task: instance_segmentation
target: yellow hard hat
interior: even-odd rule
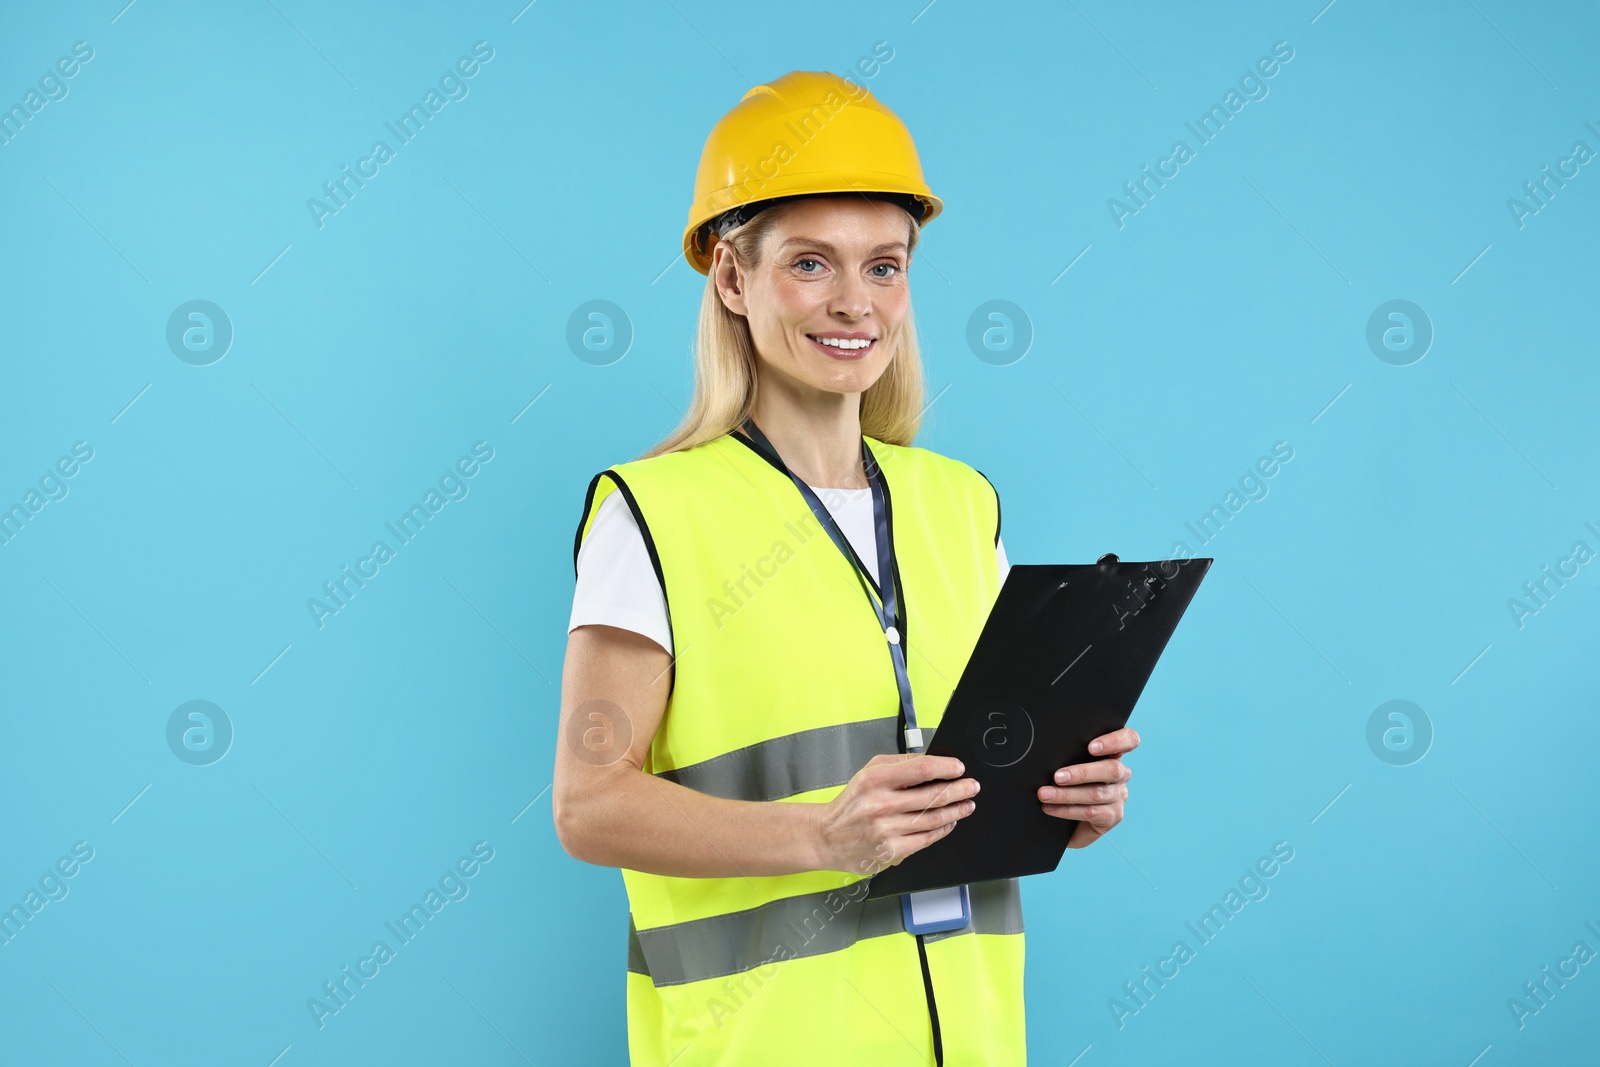
[[[893,200],[925,224],[941,213],[942,202],[925,183],[916,149],[904,122],[863,87],[828,72],[795,71],[746,92],[738,104],[718,121],[707,139],[696,174],[694,196],[683,240],[684,254],[698,273],[709,274],[711,248],[724,232],[779,198],[853,192]]]

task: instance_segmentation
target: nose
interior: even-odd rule
[[[855,321],[865,317],[872,312],[871,292],[865,279],[852,272],[842,272],[832,294],[830,304],[830,313],[837,317]]]

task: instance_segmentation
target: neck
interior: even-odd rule
[[[859,412],[860,394],[820,393],[809,399],[774,388],[759,388],[751,416],[789,468],[807,484],[815,488],[866,488],[868,484],[861,457],[861,433]],[[758,385],[764,387],[770,384],[764,376]]]

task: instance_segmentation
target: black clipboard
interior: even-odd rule
[[[871,898],[1054,871],[1078,822],[1046,815],[1036,795],[1059,767],[1094,760],[1086,747],[1093,738],[1124,727],[1163,650],[1214,559],[1200,558],[1136,563],[1106,555],[1094,564],[1012,565],[926,753],[959,758],[981,787],[973,814],[961,819],[947,836],[873,876],[867,895]]]

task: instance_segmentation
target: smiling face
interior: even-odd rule
[[[910,299],[908,280],[910,221],[904,210],[887,202],[859,197],[816,197],[766,209],[781,213],[763,240],[757,265],[737,268],[726,241],[714,245],[712,273],[726,307],[747,320],[764,376],[799,392],[863,393],[887,370]]]

